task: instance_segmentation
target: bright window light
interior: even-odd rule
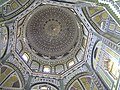
[[[24,53],[22,56],[23,59],[26,63],[29,59],[29,57],[27,53]]]
[[[70,61],[72,62],[69,62],[68,66],[69,64],[69,68],[70,67],[74,65],[75,64],[74,61]]]
[[[40,88],[42,89],[40,90],[48,90],[48,87],[44,86]]]
[[[49,73],[50,73],[50,66],[44,66],[44,67],[43,71]]]

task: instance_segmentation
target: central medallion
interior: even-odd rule
[[[32,50],[33,50],[40,56],[54,57],[65,56],[67,52],[68,54],[72,48],[73,49],[75,46],[75,42],[76,44],[79,33],[78,29],[79,30],[76,18],[72,11],[66,8],[54,6],[46,5],[42,6],[38,7],[40,8],[35,9],[33,13],[30,16],[27,22],[26,27],[26,37],[28,44]]]
[[[61,27],[60,22],[59,24],[56,20],[55,22],[54,19],[53,20],[46,22],[45,27],[46,28],[44,28],[47,34],[48,35],[52,37],[56,36],[60,33],[61,29]]]

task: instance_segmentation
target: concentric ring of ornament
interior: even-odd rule
[[[68,9],[60,7],[52,6],[42,6],[35,10],[28,21],[27,25],[26,26],[26,36],[29,46],[36,52],[40,54],[38,55],[43,55],[52,57],[59,56],[63,55],[68,52],[73,48],[79,34],[78,33],[78,27],[75,15]]]

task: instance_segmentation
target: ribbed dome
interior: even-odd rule
[[[37,52],[38,53],[42,55],[49,56],[51,57],[63,55],[69,51],[73,48],[79,34],[78,33],[78,29],[77,22],[75,16],[69,9],[53,6],[42,6],[35,10],[28,21],[26,28],[26,36],[29,44],[31,48]]]

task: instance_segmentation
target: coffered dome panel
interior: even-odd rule
[[[76,44],[79,33],[78,23],[74,14],[69,9],[60,7],[52,6],[47,6],[45,5],[38,8],[30,16],[28,21],[26,25],[26,38],[30,47],[36,52],[40,55],[43,55],[48,57],[52,57],[59,56],[63,55],[70,51],[71,49],[75,47],[75,42]]]

